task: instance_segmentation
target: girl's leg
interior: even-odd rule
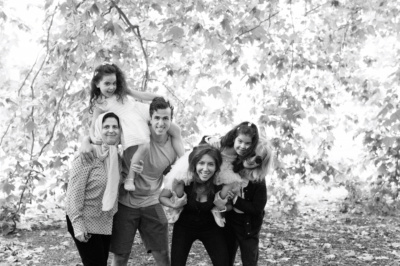
[[[149,145],[150,144],[147,143],[139,145],[131,147],[130,147],[126,150],[128,154],[128,158],[131,154],[131,158],[130,161],[128,165],[130,166],[128,175],[124,183],[124,188],[128,191],[134,191],[135,189],[134,181],[136,174],[132,169],[132,165],[137,164],[139,164],[142,159],[146,156],[149,150]]]
[[[130,170],[131,168],[131,163],[133,155],[135,154],[138,148],[138,145],[134,146],[132,146],[127,148],[123,153],[124,161],[127,168],[128,166],[128,175],[127,175],[125,180],[124,181],[124,185],[131,181],[128,181],[130,178],[133,183],[132,171]],[[130,186],[128,185],[127,185],[128,187]]]

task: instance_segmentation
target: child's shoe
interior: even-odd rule
[[[211,210],[214,217],[215,221],[216,222],[218,226],[223,227],[225,226],[225,222],[226,222],[224,217],[222,217],[222,215],[218,208],[216,207],[215,207]]]

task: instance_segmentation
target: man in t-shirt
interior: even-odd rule
[[[164,212],[158,198],[161,191],[164,170],[174,162],[177,156],[171,142],[171,139],[167,133],[171,123],[173,115],[173,107],[163,98],[159,97],[154,99],[150,105],[150,129],[151,133],[150,142],[150,151],[144,159],[143,171],[135,179],[135,191],[127,191],[121,186],[119,192],[119,199],[118,212],[114,217],[110,251],[114,253],[113,266],[127,265],[131,251],[136,232],[138,229],[147,251],[152,253],[157,265],[170,265],[170,261],[168,247],[168,223]]]

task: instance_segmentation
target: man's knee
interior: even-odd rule
[[[112,266],[123,266],[127,265],[127,264],[129,260],[130,253],[120,254],[115,254],[114,252],[114,258],[112,264]]]
[[[151,252],[158,266],[168,266],[170,265],[170,261],[169,254],[168,250],[156,251],[151,251]]]

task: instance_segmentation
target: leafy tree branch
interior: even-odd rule
[[[13,123],[13,121],[15,117],[15,114],[14,117],[12,119],[11,118],[9,123],[7,127],[7,128],[4,133],[2,137],[0,143],[0,147],[2,144],[3,140],[7,133],[10,127]]]
[[[168,86],[164,83],[163,84],[164,86],[173,97],[177,99],[181,106],[181,108],[184,108],[185,107],[185,103],[181,101],[179,97],[177,97],[173,90]]]
[[[142,91],[146,91],[149,78],[149,65],[148,56],[145,48],[143,42],[139,27],[138,25],[133,25],[130,21],[126,15],[122,10],[116,3],[115,1],[111,1],[113,7],[115,7],[117,11],[123,19],[123,20],[129,27],[128,26],[128,31],[132,31],[137,38],[138,38],[145,62],[145,72],[142,81]]]
[[[261,25],[267,21],[270,21],[271,19],[272,18],[279,14],[279,11],[269,15],[269,17],[259,22],[258,25],[255,26],[243,32],[237,36],[235,40],[236,40],[240,37],[260,27],[261,27]]]
[[[321,7],[322,6],[326,4],[332,2],[330,1],[327,2],[323,4],[318,5],[311,9],[307,11],[306,12],[304,15],[305,16],[307,16],[311,13],[315,11]]]

